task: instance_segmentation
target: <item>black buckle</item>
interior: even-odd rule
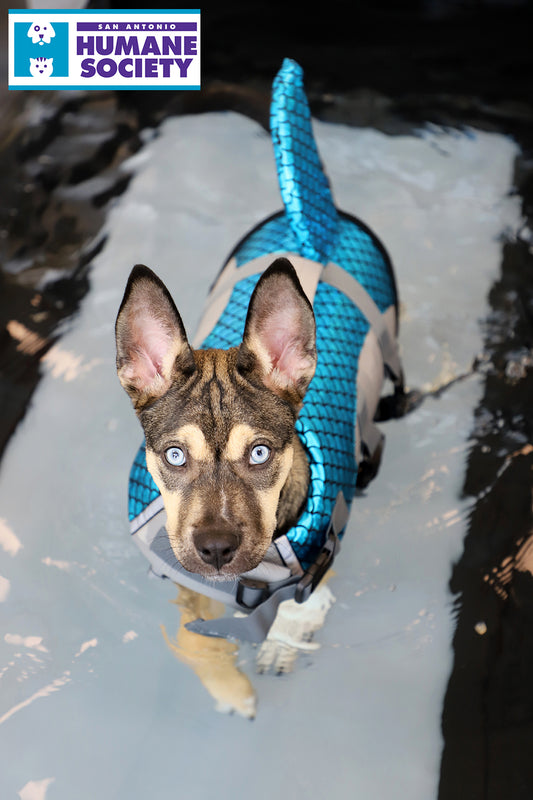
[[[339,547],[339,540],[334,530],[332,522],[330,524],[326,540],[316,560],[305,573],[296,586],[295,595],[295,602],[302,603],[306,601],[324,576],[332,564]]]
[[[268,583],[263,581],[246,578],[241,577],[238,582],[236,596],[237,603],[244,609],[251,610],[255,608],[269,597],[270,593]]]
[[[296,583],[294,599],[298,603],[304,603],[309,597],[331,566],[340,547],[339,535],[344,529],[348,519],[348,509],[343,494],[339,491],[332,513],[326,534],[326,539],[316,559],[300,579],[295,576],[282,584]],[[249,611],[254,609],[269,598],[279,586],[273,589],[269,584],[263,581],[246,578],[240,578],[237,585],[236,600],[243,609]]]

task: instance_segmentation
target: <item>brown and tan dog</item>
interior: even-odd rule
[[[117,364],[119,379],[131,399],[145,434],[147,466],[161,493],[167,516],[167,532],[173,551],[186,570],[217,580],[228,580],[258,566],[273,539],[294,525],[306,500],[309,480],[308,460],[294,424],[316,367],[315,324],[313,310],[289,261],[279,257],[261,277],[250,300],[242,344],[228,350],[193,350],[189,345],[182,320],[166,287],[148,267],[136,266],[130,276],[116,322]]]

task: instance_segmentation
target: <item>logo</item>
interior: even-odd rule
[[[145,11],[41,10],[37,13],[26,11],[9,11],[9,89],[200,89],[200,10]]]
[[[47,83],[53,72],[56,78],[64,78],[68,76],[68,58],[69,44],[68,23],[63,21],[52,24],[48,19],[40,16],[34,15],[32,19],[24,22],[15,22],[14,27],[14,76],[25,81],[30,78],[37,88],[37,84]]]

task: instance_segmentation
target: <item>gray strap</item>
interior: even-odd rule
[[[347,296],[365,316],[376,335],[382,352],[384,362],[397,380],[401,379],[402,373],[401,364],[396,340],[392,337],[380,310],[366,289],[353,277],[346,270],[331,261],[324,269],[321,277],[321,281],[335,287]]]
[[[249,642],[260,643],[264,641],[276,616],[279,605],[284,601],[294,598],[295,584],[291,582],[272,593],[269,598],[262,603],[248,615],[244,617],[223,617],[211,620],[198,619],[186,624],[187,629],[196,633],[212,637],[227,637]]]
[[[234,286],[243,279],[264,272],[276,257],[288,257],[294,267],[306,294],[312,304],[319,281],[327,283],[345,294],[364,315],[377,336],[385,364],[397,382],[402,381],[402,369],[396,340],[391,334],[380,310],[366,289],[352,276],[340,266],[332,262],[325,267],[321,264],[291,252],[264,255],[250,261],[238,268],[235,257],[229,260],[212,289],[208,301],[193,342],[193,347],[199,347],[215,326],[230,299]]]
[[[336,536],[340,536],[347,524],[349,517],[350,511],[344,496],[343,492],[339,490],[332,513],[330,522],[333,531]]]
[[[324,266],[319,263],[306,258],[296,253],[287,251],[267,254],[253,259],[239,267],[235,258],[229,260],[212,289],[207,302],[215,301],[219,296],[232,290],[237,282],[254,275],[261,274],[278,258],[286,258],[290,260],[311,303],[313,302],[315,292]]]
[[[324,265],[291,252],[281,252],[260,256],[238,267],[235,258],[230,259],[227,263],[212,289],[207,300],[206,307],[193,341],[193,347],[199,347],[212,331],[230,300],[233,289],[238,282],[254,275],[261,274],[271,265],[276,258],[285,257],[289,259],[297,274],[303,289],[312,305]]]
[[[362,402],[358,403],[356,422],[357,431],[360,447],[364,444],[367,449],[370,456],[372,457],[383,443],[384,436],[368,413],[369,412],[363,398]],[[356,459],[359,463],[363,456],[361,451],[359,459],[356,452]]]

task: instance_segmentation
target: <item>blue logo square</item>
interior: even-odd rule
[[[29,77],[37,83],[45,83],[50,76],[59,77],[68,77],[69,54],[68,49],[68,22],[59,22],[49,23],[41,16],[36,15],[35,20],[27,22],[14,22],[14,77]]]

